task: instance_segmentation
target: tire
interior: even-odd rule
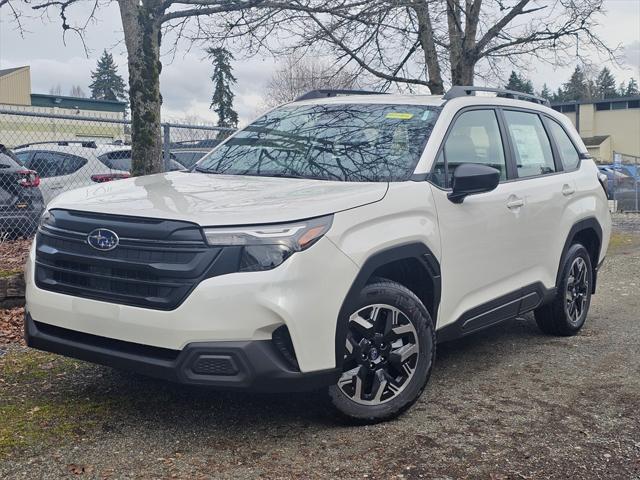
[[[585,247],[580,244],[572,244],[563,260],[561,274],[556,295],[552,302],[535,310],[534,315],[537,323],[541,331],[547,334],[561,336],[571,336],[577,334],[584,325],[590,305],[593,274],[591,258]]]
[[[401,414],[415,403],[423,391],[429,379],[435,359],[436,347],[436,333],[430,314],[414,293],[398,283],[383,279],[377,279],[363,288],[350,316],[343,365],[343,373],[337,385],[329,387],[329,395],[332,405],[349,423],[370,424],[389,420]]]

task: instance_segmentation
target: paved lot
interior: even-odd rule
[[[321,393],[257,396],[213,392],[177,386],[37,352],[12,344],[0,358],[0,478],[59,478],[67,475],[100,478],[465,478],[508,479],[569,478],[640,479],[640,221],[625,219],[616,233],[585,330],[574,338],[557,338],[541,335],[530,315],[463,340],[440,346],[430,387],[413,409],[396,421],[371,427],[347,427],[335,421]]]

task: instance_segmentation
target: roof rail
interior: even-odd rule
[[[345,95],[368,95],[385,94],[382,92],[360,90],[338,89],[318,89],[307,92],[297,98],[293,101],[311,100],[310,99],[324,98],[335,97]]]
[[[83,147],[88,148],[97,148],[97,145],[95,141],[79,140],[61,140],[59,141],[50,141],[32,142],[14,147],[14,149],[26,148],[35,145],[41,145],[54,144],[60,146],[67,146],[71,144],[79,144]]]
[[[543,105],[550,106],[549,100],[538,96],[516,91],[497,88],[469,86],[452,86],[443,97],[444,100],[448,100],[460,97],[469,96],[477,92],[495,92],[497,97],[509,98],[523,100]]]

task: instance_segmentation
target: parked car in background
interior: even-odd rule
[[[20,164],[12,151],[0,144],[0,236],[11,235],[27,236],[33,234],[37,228],[39,218],[44,208],[43,197],[39,188],[40,179],[36,172],[27,169]]]
[[[20,146],[15,148],[15,153],[19,162],[28,169],[37,171],[41,179],[40,186],[45,203],[48,203],[60,193],[96,183],[100,183],[129,177],[131,168],[131,147],[124,145],[98,145],[92,141],[58,141],[56,142],[39,142]],[[172,159],[172,170],[179,170],[184,167]]]
[[[215,139],[206,139],[204,140],[176,142],[171,144],[171,152],[175,159],[175,160],[188,169],[193,167],[197,161],[201,159],[206,154],[215,147],[220,144],[220,141]]]
[[[631,189],[635,187],[635,180],[628,170],[610,165],[599,165],[598,170],[607,176],[607,183],[609,199],[613,199],[613,194],[616,190],[623,189]]]

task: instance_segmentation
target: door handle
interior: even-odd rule
[[[516,209],[521,207],[524,206],[524,199],[516,197],[511,197],[511,199],[506,203],[507,208],[512,209]]]
[[[562,194],[565,196],[569,196],[575,193],[575,189],[569,185],[568,184],[564,184],[562,188]]]

